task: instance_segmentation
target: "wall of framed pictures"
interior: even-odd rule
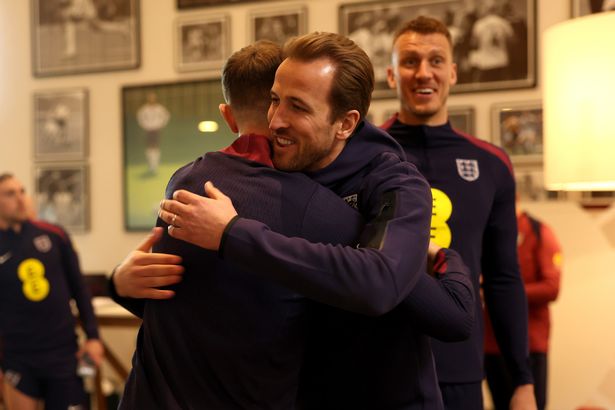
[[[74,239],[85,271],[108,272],[143,238],[144,232],[126,231],[124,179],[125,161],[123,88],[200,81],[218,81],[225,55],[242,47],[254,38],[283,38],[290,34],[316,30],[334,31],[358,29],[361,19],[372,18],[379,13],[393,13],[396,9],[386,10],[386,6],[418,12],[445,10],[443,4],[459,7],[459,1],[396,0],[391,2],[355,0],[159,0],[113,0],[122,7],[114,13],[101,6],[109,1],[93,0],[98,19],[83,18],[72,27],[63,23],[64,16],[76,13],[62,8],[59,0],[0,1],[0,60],[7,63],[0,65],[0,168],[14,173],[24,181],[29,191],[49,194],[61,190],[60,203],[68,198],[86,198],[87,229],[75,229]],[[554,225],[567,253],[564,292],[554,311],[554,364],[551,404],[552,408],[569,408],[591,403],[608,408],[615,407],[612,390],[600,386],[612,386],[615,381],[615,368],[611,350],[595,345],[595,339],[611,347],[615,342],[615,330],[589,325],[595,338],[580,342],[579,349],[589,352],[583,363],[576,362],[560,342],[577,335],[573,325],[561,318],[593,318],[596,311],[611,311],[613,307],[572,293],[573,288],[584,289],[587,295],[600,294],[613,287],[597,276],[602,266],[615,264],[601,253],[593,259],[579,254],[589,246],[581,240],[575,226],[597,223],[570,201],[543,201],[539,162],[528,158],[538,154],[538,144],[533,144],[531,153],[520,154],[517,173],[526,184],[529,198],[533,195],[540,200],[527,203],[528,208]],[[470,89],[453,93],[448,99],[460,127],[488,141],[495,141],[494,112],[499,112],[499,128],[504,124],[503,109],[534,110],[529,104],[542,101],[540,72],[541,32],[555,23],[592,12],[590,0],[543,1],[513,0],[516,13],[521,13],[528,30],[534,29],[534,41],[525,43],[524,55],[536,57],[532,75],[523,75],[521,87],[513,77],[500,77],[500,81],[469,80],[465,84],[498,85],[489,89]],[[72,124],[66,130],[67,144],[61,143],[61,133],[51,137],[60,128],[58,120],[51,119],[54,105],[76,90],[86,90],[87,100],[84,121],[79,113],[79,97],[66,97]],[[396,100],[378,96],[369,110],[374,122],[380,123],[385,115],[397,110]],[[217,44],[228,45],[228,50],[206,50],[203,44],[209,36],[223,35]],[[601,228],[592,229],[588,234],[596,249],[613,249],[613,245],[599,244]],[[72,182],[69,188],[56,189],[57,181]],[[195,138],[210,139],[212,134],[199,133]],[[37,109],[33,108],[35,95],[41,98]],[[84,226],[84,219],[77,219],[74,226]],[[165,182],[156,187],[162,195]],[[347,28],[342,28],[340,19],[346,19]],[[612,226],[613,215],[604,224]],[[574,367],[576,372],[562,371]]]

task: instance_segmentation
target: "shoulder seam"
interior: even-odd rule
[[[68,239],[64,230],[58,226],[44,221],[38,220],[32,220],[31,223],[40,229],[53,233],[59,236],[64,240]]]

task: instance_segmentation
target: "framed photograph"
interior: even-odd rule
[[[71,90],[36,92],[33,97],[34,125],[34,158],[41,161],[54,160],[82,160],[86,158],[88,146],[88,93],[86,89],[75,89]]]
[[[32,52],[33,75],[38,76],[50,76],[138,68],[140,61],[139,34],[139,0],[31,0]]]
[[[542,167],[525,167],[515,166],[515,173],[516,191],[519,196],[520,201],[527,202],[544,200],[549,198],[548,191],[545,190],[544,185],[544,179]]]
[[[251,12],[249,19],[249,28],[250,38],[247,40],[251,43],[258,40],[270,40],[282,46],[290,37],[305,34],[307,29],[307,12],[305,7],[301,6],[289,8],[267,10],[259,9]]]
[[[86,165],[77,163],[56,164],[39,164],[35,166],[35,200],[38,218],[60,225],[70,231],[86,232],[89,228],[89,199],[88,170]]]
[[[448,109],[449,120],[453,128],[466,134],[474,136],[475,134],[475,111],[473,107],[469,106],[449,106]]]
[[[178,71],[211,70],[219,70],[230,55],[231,51],[230,30],[230,17],[226,15],[203,15],[178,18],[176,22],[176,48],[176,66]]]
[[[373,98],[395,98],[395,90],[388,88],[386,72],[391,60],[391,51],[394,33],[405,22],[420,15],[428,15],[443,21],[450,29],[453,41],[453,59],[457,64],[458,82],[450,91],[456,93],[534,87],[536,80],[536,0],[512,0],[495,4],[490,0],[479,0],[472,2],[461,0],[395,0],[371,2],[342,4],[340,8],[339,32],[348,36],[367,52],[374,65],[376,83]]]
[[[543,170],[541,165],[534,165],[516,164],[514,168],[516,187],[516,191],[519,195],[519,199],[523,202],[541,201],[550,200],[564,200],[568,199],[567,193],[563,191],[554,191],[546,190],[544,186],[544,177]]]
[[[124,160],[123,165],[124,212],[125,228],[130,231],[148,230],[155,224],[159,201],[163,199],[166,185],[170,177],[177,169],[207,152],[218,150],[229,145],[236,137],[225,124],[217,107],[223,100],[220,79],[204,80],[128,86],[122,87],[123,133],[123,144]]]
[[[615,10],[615,1],[611,0],[571,0],[571,8],[573,17],[577,17],[586,15],[596,13]]]
[[[179,9],[194,8],[198,7],[215,6],[223,6],[241,3],[249,1],[256,2],[271,1],[269,0],[177,0],[177,8]]]
[[[514,163],[542,163],[543,145],[543,120],[542,105],[540,101],[523,103],[513,103],[497,104],[492,107],[492,124],[493,142],[503,148],[508,154]]]

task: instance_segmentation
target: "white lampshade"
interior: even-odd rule
[[[569,20],[547,29],[543,38],[543,52],[542,77],[544,81],[543,97],[544,131],[544,164],[545,186],[552,190],[586,191],[615,190],[615,12],[606,12]]]

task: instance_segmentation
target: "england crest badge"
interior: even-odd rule
[[[471,182],[477,180],[479,177],[480,172],[479,171],[478,160],[462,159],[456,159],[458,174],[465,180]]]
[[[46,253],[51,249],[52,245],[50,238],[46,235],[42,235],[35,238],[34,237],[33,243],[35,247],[39,252]]]

